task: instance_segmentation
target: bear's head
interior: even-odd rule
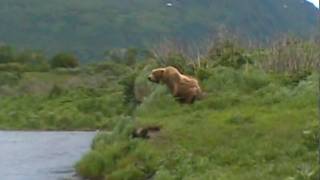
[[[160,83],[163,78],[163,76],[166,70],[165,68],[159,68],[152,70],[151,74],[148,76],[148,79],[152,82],[156,83]]]

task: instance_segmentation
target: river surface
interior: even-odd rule
[[[73,166],[85,153],[89,151],[92,140],[96,133],[94,132],[27,132],[5,131],[0,131],[0,180],[55,180],[76,179]]]

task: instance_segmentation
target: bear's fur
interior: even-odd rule
[[[192,77],[181,74],[175,67],[169,66],[164,68],[159,68],[152,70],[152,72],[148,77],[148,78],[151,82],[158,83],[162,83],[166,85],[169,89],[174,97],[180,102],[183,103],[187,103],[191,104],[192,103],[197,99],[199,98],[202,92],[197,79],[196,79]]]

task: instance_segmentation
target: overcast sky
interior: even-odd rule
[[[307,0],[313,3],[314,5],[315,3],[315,7],[316,5],[319,9],[319,0]]]

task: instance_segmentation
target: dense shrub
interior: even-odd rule
[[[0,64],[0,71],[16,72],[22,72],[26,70],[26,67],[24,65],[17,63],[3,63],[5,64]]]
[[[150,73],[155,66],[152,64],[148,65],[147,65],[141,70],[140,71],[135,79],[134,91],[135,97],[139,103],[142,103],[145,98],[149,96],[152,92],[155,86],[150,82],[149,82],[147,78]]]
[[[111,77],[115,77],[119,78],[119,77],[127,75],[127,73],[131,73],[132,71],[133,70],[129,67],[123,64],[118,63],[111,61],[106,61],[108,62],[104,62],[94,65],[93,68],[94,73],[102,73],[106,76]]]
[[[205,87],[209,90],[214,92],[223,90],[225,92],[230,90],[231,91],[242,91],[249,92],[255,90],[257,90],[264,86],[268,85],[269,81],[270,81],[268,76],[262,71],[253,69],[246,72],[241,70],[235,70],[231,68],[223,67],[217,67],[210,71],[211,75],[204,83]]]
[[[74,68],[78,66],[79,66],[79,60],[72,54],[65,53],[61,53],[56,55],[50,61],[52,69],[53,68]]]
[[[122,85],[123,89],[123,103],[127,105],[129,107],[128,110],[130,111],[134,109],[139,103],[139,100],[136,98],[135,93],[135,82],[137,75],[137,73],[135,72],[132,73],[122,79],[120,83]]]
[[[219,42],[212,47],[209,51],[208,54],[208,58],[211,62],[213,66],[217,66],[219,65],[228,67],[232,67],[238,69],[244,65],[247,64],[251,64],[253,63],[249,56],[248,56],[243,48],[239,47],[236,43],[229,40],[224,40],[226,41]]]
[[[14,58],[14,52],[13,48],[12,48],[9,46],[0,46],[0,63],[6,63],[13,62]]]

